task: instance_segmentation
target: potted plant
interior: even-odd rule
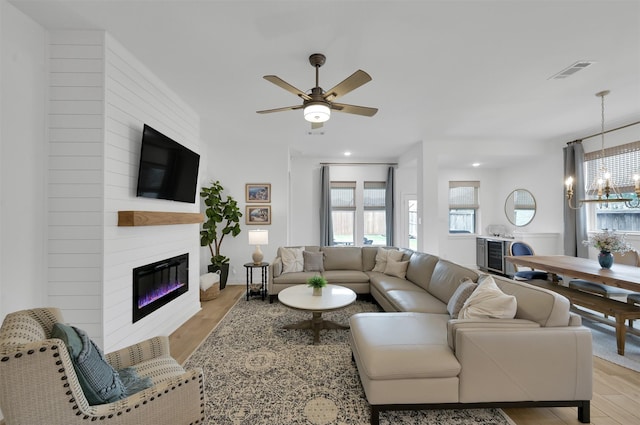
[[[201,189],[200,195],[204,200],[206,207],[205,212],[206,218],[200,233],[201,238],[200,240],[201,246],[208,246],[211,253],[211,263],[208,267],[209,272],[215,272],[220,270],[220,289],[224,289],[227,281],[229,268],[229,258],[221,254],[221,245],[226,235],[230,235],[235,238],[241,231],[239,222],[242,215],[235,199],[230,196],[223,197],[222,193],[224,189],[218,180],[209,186]]]
[[[623,254],[633,249],[626,241],[626,235],[616,233],[613,231],[605,230],[602,232],[595,233],[589,237],[588,240],[581,242],[587,246],[592,246],[600,251],[598,255],[598,260],[602,268],[610,268],[613,264],[612,252],[618,252]]]
[[[313,288],[313,296],[321,296],[322,294],[322,288],[326,286],[327,284],[327,280],[321,276],[319,274],[307,279],[307,285]]]

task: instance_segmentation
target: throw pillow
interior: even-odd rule
[[[401,251],[393,249],[378,248],[375,260],[376,263],[372,271],[384,273],[386,268],[386,264],[389,258],[390,258],[396,261],[400,261],[403,255]]]
[[[55,323],[52,329],[52,338],[61,339],[66,345],[81,387],[90,405],[109,403],[125,398],[125,388],[118,374],[106,360],[102,352],[88,336],[85,332],[77,328],[60,323]]]
[[[405,278],[408,265],[410,261],[397,261],[391,258],[388,258],[384,272],[384,274],[397,277],[403,279]]]
[[[280,248],[281,256],[283,267],[282,273],[297,272],[303,271],[304,267],[304,261],[303,257],[304,247],[300,247],[298,248]]]
[[[324,270],[323,262],[324,258],[324,253],[320,252],[303,251],[303,256],[304,262],[303,271],[308,272],[316,271],[323,272]]]
[[[466,301],[470,296],[476,288],[478,284],[474,282],[467,278],[458,287],[450,299],[447,305],[447,309],[452,319],[457,319],[460,311]]]
[[[125,395],[129,396],[145,389],[149,388],[154,385],[151,377],[140,377],[137,373],[136,369],[132,367],[127,367],[129,368],[122,369],[117,372],[125,388]]]
[[[486,276],[478,285],[478,286],[464,304],[459,313],[459,318],[465,319],[482,318],[493,318],[510,319],[514,318],[517,310],[517,302],[514,296],[503,293],[497,285],[491,276]]]

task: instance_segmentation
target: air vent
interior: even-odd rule
[[[550,77],[549,79],[563,79],[567,78],[571,76],[577,72],[586,68],[597,62],[594,61],[579,61],[575,63],[564,69],[558,73]]]

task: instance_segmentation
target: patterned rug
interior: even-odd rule
[[[370,412],[348,344],[348,330],[321,330],[319,345],[312,345],[312,333],[307,330],[284,330],[282,326],[310,318],[310,313],[292,310],[276,302],[270,304],[266,301],[241,299],[189,359],[185,367],[203,367],[205,375],[206,407],[207,424],[224,425],[296,424],[317,425],[368,425]],[[505,417],[500,409],[463,409],[457,410],[390,412],[380,413],[381,424],[507,425],[513,423]],[[323,314],[324,318],[344,324],[348,324],[348,317],[358,312],[375,311],[377,307],[372,303],[359,300],[343,310]]]

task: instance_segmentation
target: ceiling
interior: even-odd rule
[[[249,143],[287,145],[294,155],[339,159],[345,150],[353,151],[352,160],[393,160],[418,141],[430,143],[466,143],[474,147],[507,141],[513,148],[511,153],[487,151],[468,159],[487,163],[500,154],[518,154],[519,148],[535,143],[564,143],[600,131],[600,100],[593,95],[606,88],[612,91],[606,99],[606,129],[640,121],[640,1],[366,1],[250,1],[244,0],[222,1],[108,1],[12,0],[12,4],[48,29],[101,29],[109,32],[201,115],[202,139],[208,143],[227,143],[230,133]],[[319,134],[309,135],[310,127],[299,110],[260,115],[254,111],[300,104],[296,96],[262,79],[263,75],[274,74],[305,92],[314,86],[316,76],[307,58],[318,51],[328,57],[320,72],[320,85],[327,90],[358,69],[366,70],[374,80],[339,99],[343,103],[375,107],[380,111],[372,118],[334,112]],[[588,60],[597,63],[563,80],[549,78],[575,62]]]

